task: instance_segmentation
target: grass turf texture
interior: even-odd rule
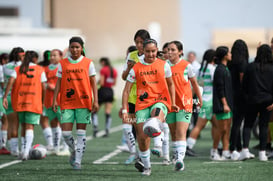
[[[28,180],[54,180],[63,181],[84,180],[137,180],[141,179],[150,180],[205,180],[249,180],[273,180],[272,168],[273,164],[273,161],[261,162],[256,158],[252,160],[241,162],[225,161],[227,162],[212,162],[209,158],[209,151],[212,144],[210,134],[210,125],[204,129],[194,149],[197,153],[199,157],[186,157],[184,161],[185,165],[185,170],[182,172],[177,172],[173,171],[174,165],[166,166],[156,164],[152,165],[152,175],[148,177],[141,176],[140,172],[137,172],[133,164],[126,166],[124,162],[130,154],[122,152],[106,161],[107,162],[118,162],[118,164],[93,164],[94,161],[115,150],[116,150],[116,145],[120,145],[121,136],[122,132],[120,131],[113,133],[107,138],[96,138],[87,142],[87,148],[82,161],[82,170],[78,171],[73,170],[68,161],[69,158],[64,156],[48,156],[42,160],[30,160],[16,164],[0,169],[0,180]],[[45,144],[45,142],[42,134],[42,130],[40,126],[35,126],[35,133],[34,144],[38,143]],[[120,103],[115,103],[112,116],[113,118],[113,122],[112,127],[122,124],[117,114]],[[99,113],[99,118],[100,122],[99,129],[104,131],[105,119],[102,106],[102,108]],[[17,159],[11,156],[0,155],[0,164],[3,164]],[[162,158],[156,158],[155,156],[151,155],[152,162],[162,162]],[[87,131],[87,136],[92,135],[92,128],[89,124]],[[258,144],[257,140],[251,139],[251,146]],[[250,150],[257,155],[257,150]]]

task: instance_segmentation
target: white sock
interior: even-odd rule
[[[57,128],[52,128],[53,138],[53,146],[56,152],[57,151],[58,153],[60,144],[61,139],[61,135],[62,134],[61,132],[61,128],[59,127],[55,127]]]
[[[191,150],[193,148],[196,142],[196,139],[190,137],[188,138],[187,139],[187,145]]]
[[[47,143],[47,145],[53,146],[53,140],[52,131],[50,127],[48,127],[44,129],[43,132],[44,137]]]
[[[111,127],[112,119],[110,114],[105,114],[106,118],[106,130],[108,130],[109,131]]]
[[[9,142],[10,142],[10,148],[12,152],[17,152],[18,153],[19,152],[18,143],[18,138],[11,138]]]
[[[183,161],[185,156],[186,148],[187,144],[186,141],[176,141],[176,160]]]
[[[1,137],[0,141],[1,143],[0,144],[0,148],[5,147],[6,147],[7,137],[7,130],[1,130],[1,132],[0,139]]]
[[[154,142],[154,147],[158,148],[162,148],[162,144],[163,138],[164,133],[162,131],[161,134],[158,136],[153,138]]]
[[[151,168],[150,155],[150,149],[147,150],[143,152],[139,151],[139,155],[141,159],[142,163],[143,161],[144,167],[145,168],[147,168],[145,169],[150,168]]]
[[[175,159],[176,151],[176,144],[177,146],[176,141],[172,141],[172,153]]]
[[[72,135],[72,131],[62,131],[62,133],[64,140],[68,146],[70,150],[71,153],[75,151],[75,143],[74,139]]]
[[[98,127],[98,117],[96,113],[93,113],[92,116],[92,122],[93,126]]]
[[[26,146],[26,141],[25,137],[21,137],[21,153],[24,154]]]
[[[132,131],[132,125],[130,124],[123,124],[123,130],[126,140],[127,143],[131,154],[136,153],[135,139],[133,134]]]
[[[29,129],[27,129],[25,135],[25,145],[24,156],[27,157],[31,148],[34,136],[34,134],[33,130]]]
[[[165,158],[169,158],[169,128],[167,123],[163,123],[164,127],[163,132],[164,130],[164,136],[162,145],[163,157]]]
[[[77,132],[77,146],[75,158],[75,163],[77,163],[81,164],[82,156],[83,158],[83,153],[85,152],[86,144],[86,130],[78,129]]]

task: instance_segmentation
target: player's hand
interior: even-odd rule
[[[52,108],[55,113],[57,112],[58,106],[56,101],[53,101],[53,103]]]
[[[5,109],[8,109],[8,103],[7,98],[4,97],[3,99],[3,103],[2,103]]]
[[[128,61],[127,63],[128,69],[131,69],[135,64],[136,63],[132,61]]]
[[[171,106],[171,110],[175,112],[179,112],[179,110],[180,108],[175,104]]]
[[[224,112],[225,113],[229,113],[231,111],[230,107],[226,104],[223,106]]]
[[[272,104],[267,107],[265,108],[269,111],[272,111],[273,109],[273,104]]]
[[[98,102],[94,102],[92,106],[92,112],[97,112],[99,110],[99,106]]]

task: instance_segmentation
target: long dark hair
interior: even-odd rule
[[[100,63],[102,63],[103,62],[106,67],[107,65],[110,69],[110,77],[113,78],[114,74],[113,76],[114,72],[113,74],[113,69],[111,65],[110,61],[108,57],[104,57],[100,58]]]
[[[231,65],[232,64],[237,64],[244,63],[244,62],[248,63],[249,58],[249,54],[247,45],[243,40],[239,39],[235,41],[231,49],[232,57]]]
[[[228,47],[224,46],[219,46],[218,48],[217,46],[216,53],[216,57],[215,62],[216,64],[220,64],[223,58],[227,55],[229,51]]]
[[[44,50],[43,57],[43,61],[39,62],[38,65],[45,67],[49,65],[50,63],[50,50],[46,50],[45,52]]]
[[[263,72],[264,70],[265,64],[272,63],[272,51],[269,45],[265,44],[261,45],[257,50],[257,54],[255,58],[254,62],[259,64],[260,66],[260,71]]]
[[[137,37],[139,37],[143,40],[150,39],[151,38],[149,32],[148,31],[144,29],[142,29],[138,30],[135,34],[134,39],[135,41]]]
[[[0,56],[0,64],[3,65],[3,60],[8,60],[9,59],[9,55],[6,53],[2,53]]]
[[[22,74],[26,74],[26,76],[29,69],[29,65],[31,61],[32,63],[34,58],[38,58],[38,53],[34,51],[26,51],[26,53],[23,61],[19,69],[19,72]]]
[[[24,53],[24,49],[20,47],[17,47],[13,48],[9,55],[9,62],[13,61],[17,62],[20,61],[19,57],[19,53]]]
[[[207,49],[209,50],[206,50],[203,56],[203,57],[200,69],[199,70],[199,77],[201,74],[202,69],[204,66],[202,77],[204,77],[204,74],[207,68],[208,64],[214,61],[215,61],[216,55],[216,51],[212,49]]]

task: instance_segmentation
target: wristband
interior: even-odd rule
[[[122,115],[123,114],[127,113],[127,109],[122,109],[121,113],[122,111]]]

